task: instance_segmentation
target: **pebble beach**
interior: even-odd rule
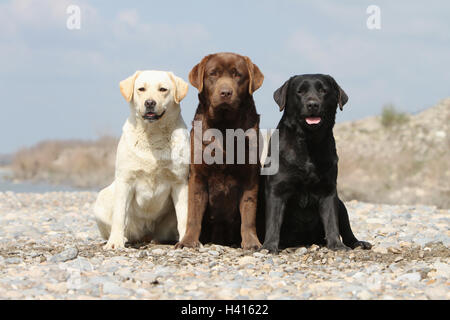
[[[120,251],[103,251],[105,241],[100,237],[93,215],[92,207],[98,193],[93,192],[70,192],[24,193],[0,192],[0,299],[378,299],[450,299],[450,211],[429,206],[413,205],[383,205],[351,201],[346,203],[353,230],[358,239],[369,241],[373,244],[372,250],[355,250],[347,252],[334,252],[319,246],[288,248],[276,255],[263,251],[253,252],[240,249],[208,244],[199,249],[174,249],[171,245],[147,244],[128,247]]]

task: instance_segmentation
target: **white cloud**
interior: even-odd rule
[[[118,14],[118,21],[122,23],[124,23],[132,27],[136,27],[138,25],[139,21],[139,14],[137,10],[135,9],[127,9],[120,11]]]
[[[141,49],[146,48],[150,49],[150,52],[163,51],[183,47],[188,47],[195,48],[197,44],[206,41],[210,36],[208,30],[202,25],[198,23],[178,24],[174,22],[166,23],[146,23],[141,21],[139,13],[136,9],[127,9],[119,12],[116,20],[111,24],[114,31],[114,35],[122,41],[139,45]]]

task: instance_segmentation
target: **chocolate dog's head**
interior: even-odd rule
[[[235,113],[239,108],[244,100],[251,96],[262,84],[264,77],[259,69],[248,57],[239,55],[234,53],[216,53],[204,57],[201,62],[194,67],[189,74],[189,80],[192,85],[198,89],[200,100],[209,108],[208,112],[211,118],[221,117],[225,113]]]
[[[330,128],[334,125],[337,106],[342,110],[348,99],[347,95],[332,77],[328,75],[318,74],[308,74],[295,76],[286,81],[283,86],[276,90],[274,94],[274,99],[280,107],[280,111],[286,108],[285,112],[290,119],[298,121],[302,127],[308,130],[316,130],[320,128],[326,127]]]

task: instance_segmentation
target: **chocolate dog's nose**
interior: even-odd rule
[[[318,111],[319,105],[317,101],[311,101],[307,102],[306,106],[307,106],[308,111]]]
[[[233,92],[232,89],[226,88],[222,88],[224,89],[221,89],[220,93],[221,97],[225,98],[229,98],[231,97]]]
[[[148,108],[154,108],[156,105],[156,101],[154,100],[148,99],[150,100],[146,100],[144,103],[145,107]]]

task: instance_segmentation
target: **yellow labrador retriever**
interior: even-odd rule
[[[117,151],[115,178],[114,182],[100,192],[94,207],[95,217],[102,237],[109,240],[103,249],[122,249],[126,242],[136,242],[153,239],[159,242],[176,241],[183,237],[186,228],[188,197],[187,181],[189,168],[190,147],[188,131],[180,113],[180,102],[187,94],[188,84],[171,72],[157,71],[137,71],[134,75],[120,82],[120,91],[130,107],[130,115],[125,123]]]

